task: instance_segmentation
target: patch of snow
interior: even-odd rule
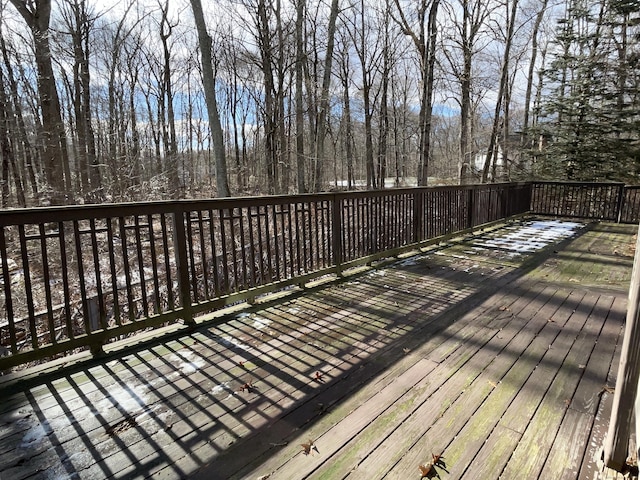
[[[53,430],[50,424],[46,419],[42,422],[32,427],[26,432],[18,446],[21,449],[25,449],[33,447],[37,447],[42,442],[46,440],[48,436],[53,432]]]
[[[115,407],[122,412],[131,414],[146,408],[148,399],[147,392],[147,388],[141,385],[136,385],[124,387],[115,385],[110,388],[107,396],[95,404],[95,409],[98,413],[105,414]]]
[[[229,336],[223,337],[218,337],[219,343],[220,343],[228,348],[238,348],[244,350],[249,350],[251,347],[248,345],[241,342],[237,339],[233,337]]]
[[[403,266],[415,266],[419,264],[419,262],[418,258],[412,257],[410,258],[408,258],[397,263],[400,265]]]
[[[200,369],[205,365],[205,360],[201,357],[191,350],[183,349],[169,356],[169,361],[176,366],[181,372],[186,375],[194,373]]]
[[[254,319],[253,327],[259,330],[262,329],[272,323],[272,321],[268,319],[259,316],[255,316]]]
[[[521,228],[503,236],[478,242],[478,245],[491,248],[498,248],[512,252],[519,253],[529,253],[538,251],[550,244],[575,235],[577,230],[584,227],[584,225],[576,222],[565,222],[554,220],[549,221],[536,221],[526,224]]]
[[[211,393],[215,396],[231,393],[233,392],[233,390],[229,384],[228,382],[224,382],[215,386],[211,391]]]

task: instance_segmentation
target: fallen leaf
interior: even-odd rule
[[[248,380],[250,381],[246,382],[237,389],[236,388],[236,392],[244,392],[245,390],[249,393],[251,393],[254,389],[253,380]]]
[[[301,446],[303,450],[301,451],[305,454],[303,455],[308,455],[311,453],[312,449],[315,449],[315,446],[313,440],[309,439],[307,443],[302,443]]]
[[[421,478],[426,478],[430,473],[434,472],[434,468],[433,464],[429,463],[428,463],[424,465],[419,465],[419,470],[421,474]]]
[[[408,354],[410,351],[410,349],[408,348],[403,348],[403,352],[406,354]]]
[[[506,306],[500,306],[499,309],[501,311],[510,311],[510,309]]]
[[[434,466],[438,465],[440,466],[444,466],[443,456],[442,456],[444,452],[439,453],[441,454],[433,454],[432,452],[432,462]]]
[[[314,380],[319,381],[319,382],[323,380],[323,374],[318,371],[315,372]]]

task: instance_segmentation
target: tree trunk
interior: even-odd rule
[[[27,134],[22,111],[20,108],[20,100],[17,82],[13,73],[13,69],[8,54],[4,37],[0,34],[0,45],[6,70],[7,78],[10,91],[10,97],[5,105],[6,110],[9,115],[8,118],[15,122],[13,150],[21,152],[21,156],[24,162],[24,169],[26,172],[23,184],[26,186],[27,180],[31,187],[30,190],[33,196],[37,196],[38,192],[38,184],[36,178],[34,166],[34,159],[30,143]]]
[[[463,36],[461,40],[462,45],[463,63],[463,69],[460,81],[461,94],[460,103],[461,110],[460,117],[461,126],[460,135],[460,154],[459,183],[462,185],[469,183],[470,172],[473,153],[471,150],[472,139],[471,130],[471,111],[472,113],[471,90],[472,60],[472,40],[469,30],[470,17],[468,0],[463,2],[463,24],[462,28]]]
[[[68,160],[66,138],[52,62],[52,55],[49,43],[49,26],[51,10],[51,0],[38,0],[34,2],[23,0],[10,0],[24,19],[33,35],[39,97],[41,112],[45,151],[43,153],[45,175],[51,191],[51,204],[61,204],[67,202],[70,188],[70,178],[65,178],[65,173],[68,169]]]
[[[428,1],[424,0],[419,4],[417,13],[419,29],[417,33],[411,28],[399,0],[394,0],[400,18],[395,20],[401,28],[404,34],[410,36],[420,56],[421,76],[422,86],[419,119],[420,145],[418,155],[417,182],[420,187],[428,184],[428,172],[431,156],[431,129],[433,109],[434,74],[436,58],[437,16],[439,5],[439,0],[433,0],[428,8]],[[427,18],[427,8],[429,13]]]
[[[494,118],[482,175],[482,183],[486,183],[488,179],[489,169],[492,163],[492,159],[496,153],[495,151],[500,127],[504,119],[501,122],[500,114],[505,96],[508,89],[507,83],[510,62],[509,62],[514,31],[518,0],[512,0],[511,11],[508,11],[508,28],[504,50],[498,94],[494,114]]]
[[[528,134],[530,119],[531,102],[536,64],[538,52],[538,36],[541,24],[545,14],[548,2],[548,0],[543,0],[534,23],[531,40],[531,50],[524,104],[524,110],[523,125],[521,137],[521,146],[524,147],[528,144]]]
[[[161,101],[166,107],[166,124],[168,132],[165,127],[165,142],[166,164],[168,172],[168,180],[173,198],[180,198],[183,193],[178,171],[178,151],[175,124],[175,117],[173,105],[173,90],[172,92],[170,53],[168,42],[173,27],[170,23],[167,16],[168,4],[168,0],[165,0],[165,5],[161,6],[162,15],[160,32],[163,54],[162,81],[164,97]]]
[[[327,33],[328,38],[326,55],[324,65],[323,77],[316,134],[317,134],[316,144],[315,167],[315,191],[321,191],[323,186],[324,152],[324,145],[327,127],[327,121],[329,106],[329,91],[331,82],[333,54],[335,42],[336,23],[339,10],[339,4],[338,0],[332,0]]]
[[[203,85],[208,113],[208,117],[213,141],[215,165],[216,167],[216,180],[217,194],[221,197],[228,197],[230,193],[228,182],[224,140],[223,133],[218,110],[215,89],[215,76],[213,68],[211,56],[212,52],[212,41],[207,31],[201,4],[200,0],[190,0],[195,20],[201,53],[201,58],[203,73]]]
[[[295,76],[295,110],[296,142],[297,190],[299,194],[306,193],[305,178],[305,160],[304,137],[304,114],[303,91],[303,80],[304,72],[303,65],[306,59],[304,48],[304,19],[306,4],[306,0],[297,0],[296,13],[296,53]]]

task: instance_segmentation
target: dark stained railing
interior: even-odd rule
[[[640,186],[625,186],[621,208],[619,221],[622,223],[640,223]]]
[[[200,314],[329,274],[338,275],[343,269],[393,255],[430,240],[529,211],[531,183],[499,184],[302,195],[109,205],[57,207],[0,211],[0,354],[0,370],[89,348],[99,354],[104,345],[134,332],[175,322],[193,323]]]
[[[576,218],[618,221],[621,206],[624,196],[624,183],[585,183],[563,182],[533,182],[532,195],[531,213]]]

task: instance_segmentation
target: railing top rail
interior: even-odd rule
[[[536,180],[531,182],[532,184],[555,185],[563,185],[582,186],[580,185],[597,187],[602,186],[625,186],[624,182],[615,182],[611,181],[593,182],[571,181],[554,181]]]
[[[525,185],[529,182],[504,182],[491,184],[474,184],[459,186],[454,185],[396,188],[375,190],[326,192],[311,194],[255,196],[201,199],[114,203],[39,207],[0,210],[0,227],[11,225],[20,225],[30,223],[44,223],[79,220],[84,220],[94,218],[110,218],[135,215],[144,215],[170,213],[176,213],[197,210],[238,208],[252,206],[275,205],[348,198],[367,198],[377,196],[389,196],[426,190],[439,191],[452,189],[461,190],[469,190],[481,187],[492,187]]]

